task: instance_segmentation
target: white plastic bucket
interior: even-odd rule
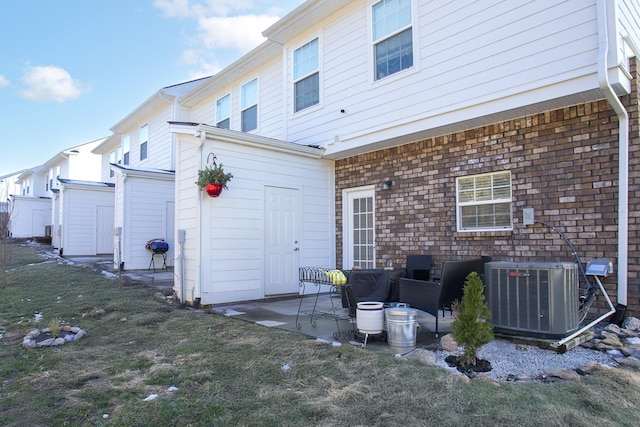
[[[361,333],[378,334],[382,332],[384,328],[384,312],[383,307],[384,303],[380,302],[357,302],[356,319],[356,324],[358,329]]]

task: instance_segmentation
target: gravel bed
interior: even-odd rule
[[[478,352],[478,357],[490,361],[492,370],[483,374],[498,382],[510,381],[519,378],[537,379],[543,374],[552,370],[561,369],[569,369],[574,370],[584,366],[590,362],[595,362],[612,367],[617,365],[615,358],[607,353],[584,348],[579,346],[561,354],[552,350],[544,349],[532,345],[518,344],[508,341],[496,339],[480,348]],[[457,372],[456,368],[449,367],[445,361],[446,357],[453,354],[457,355],[461,353],[461,349],[453,353],[439,350],[436,352],[436,363],[450,370]]]

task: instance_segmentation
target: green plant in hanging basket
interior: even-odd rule
[[[218,165],[214,165],[213,167],[206,166],[204,169],[198,170],[198,179],[196,183],[200,189],[204,189],[208,184],[216,184],[221,186],[225,189],[228,189],[227,184],[234,176],[230,173],[225,173],[222,164]]]

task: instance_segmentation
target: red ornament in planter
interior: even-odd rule
[[[221,194],[223,187],[222,185],[216,184],[207,184],[205,187],[206,192],[212,197],[217,197]]]

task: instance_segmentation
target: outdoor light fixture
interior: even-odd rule
[[[383,182],[382,181],[381,188],[383,190],[388,190],[391,188],[392,184],[392,180],[388,179]]]

